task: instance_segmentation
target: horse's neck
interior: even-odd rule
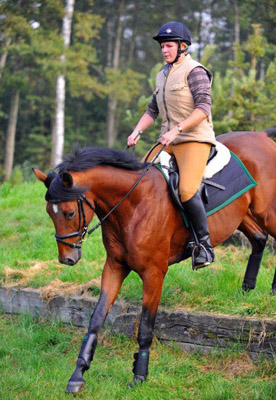
[[[109,209],[122,199],[124,195],[128,192],[140,176],[141,171],[131,171],[113,167],[107,166],[99,166],[92,169],[86,173],[87,177],[87,182],[91,188],[91,192],[95,198],[96,201],[99,206],[104,209]],[[135,190],[139,191],[138,186]]]

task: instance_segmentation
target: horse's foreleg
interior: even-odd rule
[[[155,319],[161,296],[164,277],[165,274],[159,270],[154,271],[148,271],[142,276],[143,284],[143,304],[137,340],[139,345],[139,349],[138,353],[134,353],[134,359],[133,368],[134,378],[133,383],[129,383],[131,387],[137,383],[146,380],[148,374],[149,354],[152,342]]]
[[[276,269],[275,267],[274,279],[273,277],[272,288],[272,294],[275,295],[276,295]]]
[[[88,331],[84,338],[78,357],[75,370],[68,383],[66,390],[67,393],[77,393],[82,389],[85,383],[83,376],[84,372],[88,370],[93,359],[93,358],[97,343],[97,335],[104,322],[110,308],[117,296],[123,282],[130,270],[120,265],[115,265],[107,261],[103,271],[100,297],[90,320]]]
[[[243,232],[250,242],[252,246],[252,251],[248,261],[247,266],[242,285],[242,290],[246,291],[254,289],[256,285],[256,281],[262,258],[268,235],[268,234],[261,229],[257,223],[255,219],[251,214],[247,214],[238,229]]]

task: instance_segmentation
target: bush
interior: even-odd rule
[[[17,165],[14,169],[10,178],[9,181],[12,184],[10,185],[14,185],[21,184],[23,181],[23,174],[21,168],[18,166]]]

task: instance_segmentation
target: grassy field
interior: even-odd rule
[[[204,357],[198,353],[190,354],[183,352],[176,347],[163,345],[155,341],[152,347],[148,381],[134,389],[127,391],[127,384],[132,380],[132,357],[137,348],[136,342],[124,336],[109,337],[107,332],[102,333],[91,369],[85,374],[86,388],[76,397],[81,400],[123,400],[221,400],[274,400],[276,392],[276,362],[261,361],[255,365],[245,353],[238,350],[221,353],[216,352]],[[62,326],[55,322],[49,323],[25,315],[17,316],[5,316],[0,313],[0,398],[4,400],[61,400],[70,398],[64,392],[68,380],[73,370],[84,331]]]
[[[41,288],[46,298],[61,292],[68,293],[84,293],[98,295],[99,291],[100,278],[105,257],[105,251],[102,244],[100,230],[96,231],[83,246],[83,253],[82,260],[76,265],[72,267],[59,264],[57,258],[57,249],[54,237],[54,227],[45,210],[45,186],[39,182],[34,182],[13,186],[6,184],[0,185],[0,284],[13,286]],[[165,306],[196,311],[209,311],[219,313],[276,317],[276,296],[272,297],[270,291],[275,265],[275,255],[266,251],[255,290],[244,295],[240,289],[247,261],[250,251],[243,248],[227,247],[220,246],[216,250],[217,260],[212,266],[195,272],[191,270],[190,260],[171,266],[165,280],[161,303]],[[125,282],[119,297],[135,304],[140,304],[142,296],[142,287],[139,277],[132,272]]]

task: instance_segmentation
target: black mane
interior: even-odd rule
[[[137,171],[143,169],[147,164],[141,162],[130,153],[122,152],[115,150],[105,148],[87,147],[81,148],[83,149],[77,148],[73,149],[71,155],[65,157],[65,160],[55,168],[55,173],[49,173],[45,183],[48,189],[45,198],[47,201],[54,202],[69,201],[78,199],[87,189],[76,186],[78,185],[73,185],[73,187],[68,187],[63,184],[62,174],[70,171],[81,172],[99,165],[109,165],[120,168]]]
[[[99,165],[108,165],[120,168],[131,170],[140,170],[144,168],[145,164],[141,162],[131,154],[129,153],[111,149],[96,147],[85,147],[81,149],[77,148],[73,149],[71,155],[67,156],[63,162],[56,167],[59,173],[71,171],[84,171]]]

